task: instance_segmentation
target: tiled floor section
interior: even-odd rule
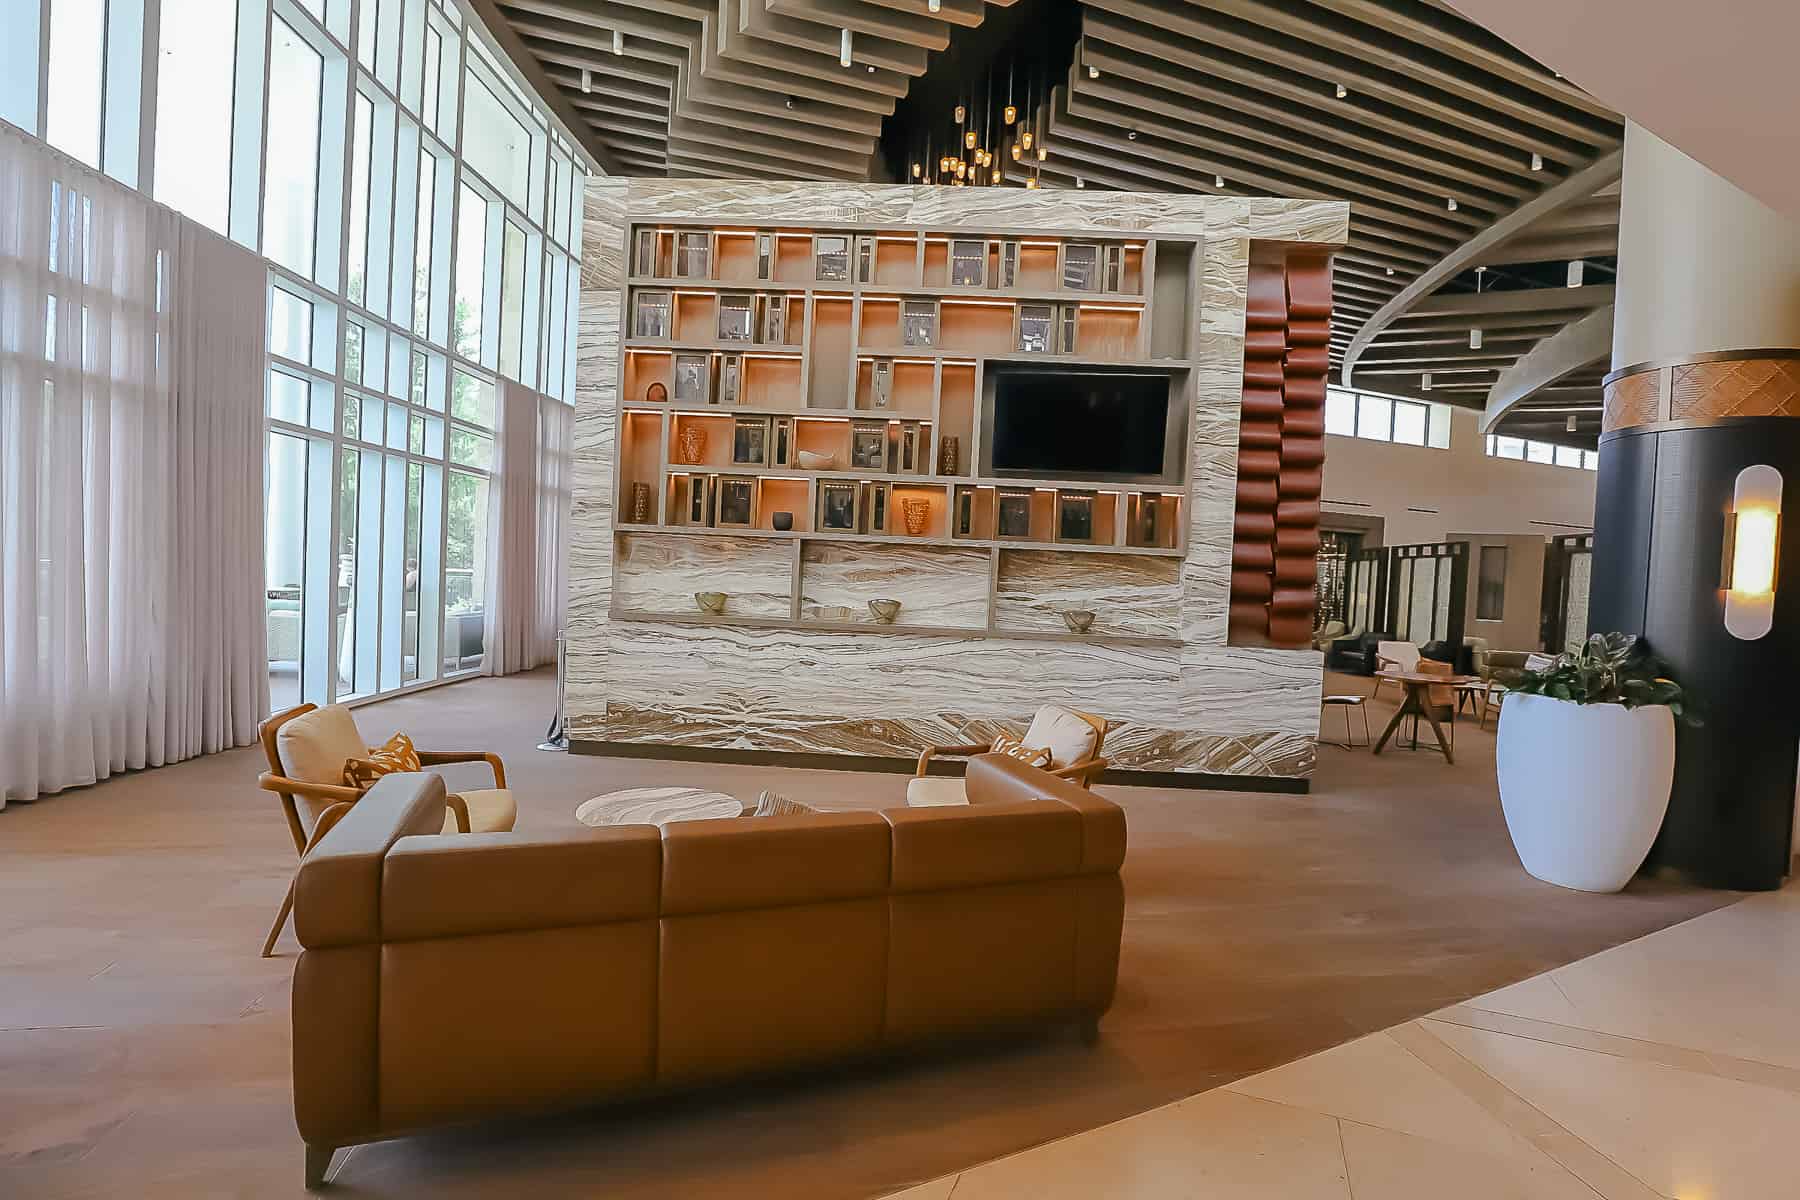
[[[1486,995],[1159,1109],[900,1192],[889,1200],[1087,1200],[1174,1200],[1191,1197],[1286,1200],[1779,1200],[1800,1195],[1794,1143],[1800,1136],[1800,886],[1759,896]]]
[[[1064,1032],[787,1082],[717,1089],[685,1099],[399,1139],[338,1156],[339,1195],[452,1199],[606,1195],[607,1200],[861,1200],[1132,1116],[1482,994],[1731,902],[1732,896],[1640,880],[1622,896],[1586,896],[1535,882],[1517,866],[1495,798],[1492,732],[1461,723],[1454,767],[1432,752],[1325,749],[1310,796],[1103,787],[1127,811],[1126,914],[1118,993],[1095,1048]],[[289,1096],[289,982],[297,948],[289,932],[270,961],[255,955],[295,862],[276,800],[254,787],[262,753],[247,748],[145,772],[0,812],[0,1199],[131,1196],[132,1200],[299,1197],[300,1153]],[[428,747],[489,747],[504,755],[525,830],[571,828],[581,800],[615,788],[676,781],[750,796],[764,786],[828,808],[903,804],[903,776],[594,758],[535,752],[555,697],[549,676],[470,681],[358,710],[362,732],[374,741],[402,728]],[[1215,1097],[1220,1125],[1268,1102]],[[1377,733],[1393,704],[1370,703]],[[1368,680],[1338,680],[1330,689],[1366,691]],[[453,768],[466,787],[482,772]],[[1741,1044],[1708,1048],[1745,1057]]]

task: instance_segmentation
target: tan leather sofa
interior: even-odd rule
[[[921,1044],[1069,1021],[1090,1038],[1113,998],[1120,940],[1125,822],[1121,809],[1075,784],[998,755],[973,758],[966,776],[969,805],[524,833],[440,834],[446,794],[435,775],[386,776],[314,847],[297,874],[294,915],[302,950],[292,984],[294,1099],[309,1188],[322,1182],[335,1148],[491,1116],[555,1109],[892,1052]]]

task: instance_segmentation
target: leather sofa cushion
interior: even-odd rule
[[[305,949],[379,941],[383,859],[395,842],[410,835],[436,834],[441,830],[447,795],[442,779],[436,775],[407,773],[384,776],[359,800],[302,861],[294,882],[294,916],[296,936]]]
[[[634,922],[394,944],[381,947],[378,1107],[383,1127],[395,1131],[473,1117],[571,1106],[651,1082],[654,1070],[657,922]]]
[[[382,882],[381,921],[384,940],[393,941],[584,925],[657,917],[660,894],[662,847],[658,831],[652,826],[623,826],[539,834],[494,833],[404,838],[387,855]]]
[[[661,829],[663,856],[661,911],[665,916],[818,902],[882,894],[888,886],[890,849],[888,825],[878,813],[847,812],[741,820],[703,820],[671,823]]]
[[[892,1044],[1009,1027],[1076,1011],[1076,910],[1085,879],[1026,882],[971,891],[957,890],[890,896],[890,943],[886,1037]]]
[[[1009,883],[1020,880],[1074,875],[1081,870],[1083,833],[1081,814],[1056,800],[1034,800],[1021,802],[961,807],[903,808],[882,812],[893,829],[893,892],[898,893]]]
[[[659,1082],[688,1082],[783,1069],[870,1052],[879,1048],[883,1021],[887,962],[887,897],[875,896],[868,899],[666,918],[662,923],[657,1070]]]

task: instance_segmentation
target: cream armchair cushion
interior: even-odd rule
[[[1051,754],[1050,768],[1054,770],[1091,758],[1096,750],[1100,732],[1084,718],[1068,708],[1058,705],[1045,705],[1039,709],[1021,741],[1026,747],[1047,748]]]
[[[346,761],[365,757],[368,753],[347,707],[340,704],[316,709],[282,724],[276,735],[277,747],[285,776],[298,781],[343,786]],[[320,814],[331,802],[297,795],[295,799],[304,833],[310,837]]]
[[[1377,647],[1378,657],[1394,662],[1400,671],[1409,673],[1417,670],[1420,657],[1420,649],[1415,643],[1404,641],[1379,641]]]

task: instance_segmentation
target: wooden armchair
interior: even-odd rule
[[[270,768],[259,775],[258,786],[279,796],[298,855],[303,858],[360,799],[366,790],[343,783],[345,766],[369,753],[346,709],[337,705],[326,709],[307,703],[272,716],[259,727],[259,737]],[[485,761],[493,771],[495,788],[449,794],[442,833],[510,831],[516,819],[516,805],[507,786],[503,763],[497,755],[481,751],[419,751],[421,767]],[[292,908],[293,886],[291,882],[263,948],[263,957],[269,957]]]
[[[1102,718],[1059,705],[1046,705],[1039,709],[1021,741],[1028,746],[1039,746],[1051,750],[1050,772],[1087,788],[1097,781],[1109,763],[1100,753],[1109,722]],[[967,803],[960,778],[931,776],[929,771],[932,760],[942,757],[966,757],[989,752],[991,743],[927,746],[920,755],[914,779],[908,781],[907,797],[909,806],[935,806]]]

